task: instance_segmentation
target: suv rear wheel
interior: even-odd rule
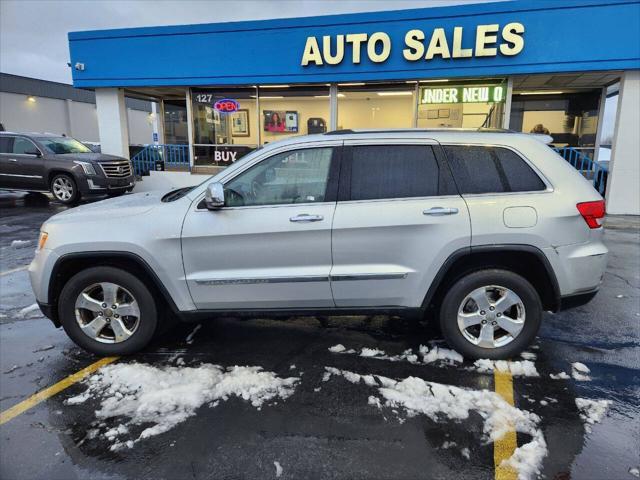
[[[70,205],[76,203],[79,199],[80,196],[74,179],[69,174],[56,174],[51,180],[50,187],[50,191],[57,200],[66,205]]]
[[[474,358],[504,359],[518,354],[532,342],[540,328],[542,313],[542,303],[536,290],[525,278],[510,271],[494,269],[472,272],[456,282],[447,293],[443,301],[440,312],[440,326],[447,342],[465,357]]]
[[[152,295],[146,285],[135,276],[120,269],[109,267],[97,267],[81,271],[70,279],[63,289],[59,298],[59,316],[64,329],[74,342],[86,350],[99,355],[124,355],[134,353],[145,347],[152,339],[156,331],[158,323],[156,305]]]

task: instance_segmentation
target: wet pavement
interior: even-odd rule
[[[333,317],[321,318],[214,320],[193,333],[196,325],[181,325],[157,340],[145,353],[117,361],[121,364],[137,362],[155,366],[216,364],[227,368],[236,365],[260,366],[282,378],[294,376],[300,378],[292,396],[267,402],[259,409],[237,397],[199,407],[195,414],[164,433],[141,440],[132,447],[111,451],[112,442],[101,436],[90,438],[100,403],[96,397],[75,406],[64,401],[86,391],[85,383],[76,384],[0,426],[0,479],[247,478],[277,478],[277,461],[282,470],[280,478],[494,479],[494,446],[483,437],[483,418],[473,411],[467,420],[431,419],[423,415],[410,416],[368,404],[376,389],[335,375],[325,382],[326,367],[399,379],[412,376],[433,382],[476,390],[494,390],[494,374],[478,372],[469,361],[459,364],[395,362],[330,352],[328,348],[338,343],[357,350],[374,346],[392,356],[439,340],[436,333],[422,325],[387,317]],[[602,289],[590,304],[554,315],[546,314],[540,336],[532,348],[539,377],[513,377],[515,406],[541,416],[540,427],[549,447],[541,475],[549,479],[634,479],[629,471],[640,464],[640,237],[637,218],[607,219],[606,241],[612,253]],[[0,412],[98,360],[79,349],[37,311],[28,309],[34,302],[24,266],[31,260],[41,222],[64,207],[35,198],[3,196],[0,205]],[[575,398],[613,401],[601,422],[586,428],[577,408]],[[570,372],[573,361],[589,366],[591,381],[549,378],[551,373]],[[518,433],[518,446],[530,441],[529,435]],[[109,418],[106,428],[119,423]]]

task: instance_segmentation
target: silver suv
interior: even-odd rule
[[[536,336],[544,312],[587,303],[597,292],[605,269],[607,250],[603,242],[604,201],[585,178],[541,140],[527,134],[488,132],[407,130],[385,131],[346,131],[288,139],[255,151],[201,185],[169,192],[141,193],[78,207],[52,217],[43,225],[38,250],[29,270],[33,289],[42,310],[80,346],[99,355],[131,354],[145,347],[157,331],[175,319],[193,321],[231,314],[329,315],[380,313],[437,318],[448,344],[470,358],[509,358],[524,349]]]

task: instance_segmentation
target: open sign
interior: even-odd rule
[[[232,99],[223,99],[219,100],[214,103],[214,109],[220,112],[227,113],[236,112],[240,106],[238,102]]]

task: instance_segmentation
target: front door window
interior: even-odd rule
[[[263,161],[236,177],[225,185],[227,207],[308,203],[326,202],[326,194],[332,157],[334,148],[328,147],[290,151],[277,154]]]

